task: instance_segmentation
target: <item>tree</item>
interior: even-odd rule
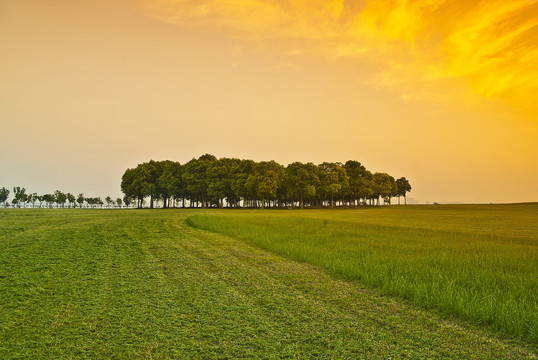
[[[347,174],[346,170],[341,163],[334,163],[324,162],[318,166],[319,170],[320,186],[318,187],[319,191],[319,195],[323,195],[330,198],[330,204],[331,208],[334,208],[334,198],[337,194],[341,194],[345,188],[347,188],[349,184],[349,178]]]
[[[13,198],[12,203],[15,206],[19,206],[20,208],[20,203],[26,204],[27,198],[26,189],[24,188],[19,187],[15,187],[13,188],[14,196],[14,200]]]
[[[405,177],[402,177],[398,179],[397,178],[396,182],[398,190],[397,194],[398,198],[398,204],[400,204],[400,196],[404,196],[404,202],[406,205],[406,193],[411,191],[411,186],[409,182]]]
[[[176,199],[184,198],[185,194],[182,178],[182,165],[178,162],[173,162],[169,161],[164,164],[162,173],[158,180],[160,189],[165,193],[167,197]]]
[[[262,208],[265,208],[265,201],[268,200],[275,199],[277,195],[277,191],[279,184],[285,173],[285,168],[281,165],[273,161],[266,162],[266,160],[256,164],[254,175],[252,179],[255,184],[256,194],[261,203]]]
[[[97,198],[91,197],[86,197],[85,200],[89,207],[92,208],[97,204]]]
[[[226,190],[229,185],[229,169],[223,161],[219,159],[211,163],[208,167],[206,171],[207,181],[207,192],[208,196],[212,198],[216,198],[218,203],[218,207],[223,207],[223,200],[226,196]]]
[[[81,209],[85,200],[84,194],[82,193],[80,193],[77,198],[76,201],[79,205],[79,206]]]
[[[107,203],[107,207],[110,207],[112,205],[113,201],[111,197],[109,196],[108,195],[105,199],[106,203]]]
[[[122,199],[118,197],[116,200],[116,202],[119,208],[121,209],[122,205]]]
[[[137,168],[133,169],[127,169],[124,173],[122,177],[121,186],[121,190],[127,198],[132,199],[137,199],[137,207],[140,208],[141,201],[142,197],[141,187],[139,186],[139,182],[137,176]]]
[[[39,197],[37,193],[33,193],[29,195],[28,196],[28,202],[31,203],[32,203],[32,208],[35,208],[35,204],[39,199]]]
[[[238,198],[235,193],[232,186],[233,182],[233,176],[235,169],[240,165],[240,160],[231,158],[221,158],[211,163],[207,170],[207,179],[208,187],[207,192],[209,197],[217,200],[219,208],[223,206],[225,198],[228,204],[234,204],[237,202]]]
[[[54,193],[55,201],[58,205],[59,208],[60,206],[63,208],[67,199],[67,195],[64,193],[58,190],[57,189]]]
[[[102,209],[103,204],[104,204],[101,198],[99,197],[91,197],[85,199],[88,204],[92,208],[96,207],[94,206],[100,206]]]
[[[392,188],[392,184],[390,175],[383,173],[376,172],[373,176],[374,189],[373,196],[377,201],[378,206],[379,204],[379,198],[385,198],[390,196]]]
[[[238,199],[243,199],[243,206],[247,206],[248,202],[255,199],[257,195],[251,179],[249,182],[249,177],[254,175],[256,164],[253,160],[240,160],[238,166],[232,169],[231,176],[230,185],[235,197]]]
[[[141,208],[145,197],[150,196],[150,207],[153,208],[154,200],[159,197],[159,189],[157,181],[162,172],[162,165],[152,160],[147,163],[139,164],[135,169],[127,169],[122,177],[121,188],[122,192],[127,196],[134,199],[137,199],[137,207]]]
[[[55,201],[55,196],[52,194],[44,194],[43,197],[43,201],[45,201],[47,205],[47,207],[52,207],[52,205]]]
[[[132,200],[129,196],[125,195],[123,198],[123,201],[126,207],[129,207],[131,203],[131,199]]]
[[[227,167],[228,176],[225,182],[225,186],[223,188],[223,192],[225,196],[228,206],[237,206],[240,200],[240,198],[233,189],[233,185],[235,180],[234,174],[236,174],[236,169],[241,165],[241,160],[237,158],[221,158],[220,161]]]
[[[10,191],[4,187],[3,186],[1,190],[0,188],[0,201],[3,205],[5,208],[5,205],[10,193]]]
[[[346,172],[349,177],[349,186],[345,190],[351,198],[354,204],[357,202],[361,203],[361,199],[366,199],[372,196],[373,192],[373,177],[372,173],[367,170],[360,162],[352,160],[348,160],[344,165]]]
[[[395,196],[397,196],[398,190],[397,184],[395,180],[392,176],[389,175],[389,178],[391,187],[390,191],[388,195],[384,197],[384,204],[391,204],[391,198]]]
[[[66,195],[68,203],[69,203],[69,207],[76,207],[76,198],[73,194],[69,193],[66,194]]]
[[[208,207],[209,202],[208,191],[209,184],[208,183],[208,170],[212,164],[217,160],[213,155],[206,154],[201,156],[197,159],[193,159],[186,164],[182,177],[185,184],[185,188],[189,195],[192,201],[201,201],[204,208]]]
[[[150,196],[150,208],[154,208],[154,202],[156,199],[163,198],[163,207],[167,207],[168,194],[162,190],[159,185],[158,180],[162,174],[165,162],[158,162],[152,160],[148,161],[150,162],[139,165],[139,174],[141,181],[142,195],[145,197]]]
[[[288,165],[286,169],[286,180],[294,194],[298,195],[301,209],[304,209],[304,199],[310,197],[316,196],[316,188],[320,183],[317,166],[312,163],[308,163],[304,164],[299,162],[295,162]]]

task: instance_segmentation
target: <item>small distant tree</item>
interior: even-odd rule
[[[3,205],[4,207],[6,206],[6,202],[9,196],[10,192],[9,190],[4,187],[3,186],[1,190],[0,188],[0,201]]]
[[[108,195],[105,199],[106,203],[107,203],[107,207],[111,207],[111,206],[113,203],[113,201],[111,197],[109,196]]]
[[[71,207],[75,208],[76,206],[76,198],[73,194],[69,193],[67,193],[67,200],[69,204],[69,207]]]
[[[43,204],[44,199],[43,195],[38,195],[37,197],[37,201],[39,201],[39,208],[43,207],[42,206],[42,202]]]
[[[123,201],[126,207],[129,207],[130,206],[132,202],[130,197],[126,195],[123,197]]]
[[[35,208],[35,204],[39,199],[39,197],[37,193],[33,193],[28,196],[28,200],[31,204],[32,202],[32,208]]]
[[[26,188],[16,187],[14,187],[13,190],[14,194],[14,198],[12,201],[12,205],[21,207],[20,206],[21,203],[25,204],[27,200]]]
[[[104,204],[100,197],[90,197],[89,198],[85,198],[85,200],[90,207],[93,208],[97,207],[98,206],[102,207],[103,203]]]
[[[116,201],[116,203],[121,210],[122,204],[122,200],[121,198],[117,198]]]
[[[84,194],[82,193],[80,193],[77,198],[76,201],[79,205],[79,206],[81,209],[85,200]]]
[[[58,207],[62,207],[63,208],[67,199],[67,195],[64,193],[58,190],[56,190],[54,194],[55,199],[55,203],[56,201]]]
[[[47,206],[48,207],[52,207],[52,205],[55,201],[55,196],[52,194],[44,194],[43,197],[43,202],[44,200]]]

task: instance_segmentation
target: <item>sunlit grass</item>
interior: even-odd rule
[[[486,328],[414,306],[353,281],[335,277],[316,266],[291,260],[238,239],[192,228],[184,224],[187,216],[209,214],[229,216],[232,222],[258,232],[258,237],[268,234],[263,227],[267,220],[286,223],[292,219],[300,236],[300,228],[313,234],[331,225],[335,218],[356,217],[355,212],[326,212],[327,223],[315,212],[271,212],[269,217],[258,217],[255,212],[235,212],[204,210],[136,210],[12,209],[0,211],[0,359],[230,359],[245,358],[281,359],[386,359],[390,358],[435,359],[536,359],[536,342],[507,338]],[[315,218],[290,218],[289,214],[307,215]]]
[[[506,334],[538,341],[538,205],[444,206],[416,206],[334,211],[233,211],[194,215],[188,218],[188,224],[243,239],[296,260],[308,262],[325,268],[348,279],[356,280],[410,300],[427,307],[434,307],[470,320],[478,324],[487,324]]]

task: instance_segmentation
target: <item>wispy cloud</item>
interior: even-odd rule
[[[474,96],[503,98],[524,111],[536,116],[538,112],[535,105],[538,101],[538,12],[538,1],[530,0],[449,1],[445,0],[368,0],[364,1],[342,0],[196,0],[142,0],[147,13],[160,20],[190,27],[214,27],[225,30],[232,37],[249,41],[269,41],[283,54],[315,54],[332,58],[349,57],[376,64],[378,70],[370,79],[371,84],[395,89],[406,99],[429,97],[438,99],[456,96],[444,85],[457,79],[469,83]]]

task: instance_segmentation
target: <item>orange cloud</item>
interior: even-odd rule
[[[403,99],[424,98],[447,99],[461,96],[449,84],[462,80],[470,85],[473,92],[462,96],[499,97],[537,118],[538,112],[535,105],[538,99],[538,0],[491,0],[482,2],[437,0],[369,0],[365,1],[325,0],[198,0],[143,0],[144,6],[149,15],[164,21],[190,27],[215,27],[226,31],[235,38],[261,42],[268,40],[283,54],[313,53],[332,58],[349,57],[376,64],[379,70],[371,78],[371,84],[389,87],[399,91]]]

